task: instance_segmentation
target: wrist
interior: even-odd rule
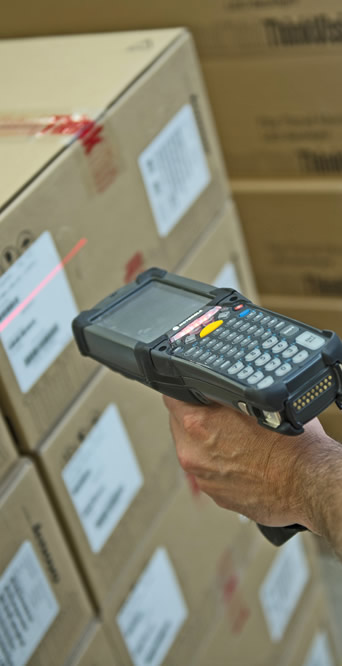
[[[342,543],[342,447],[328,436],[319,425],[314,424],[307,428],[301,444],[301,451],[298,457],[294,471],[297,495],[299,499],[299,517],[298,522],[313,532],[328,539],[336,547],[333,542],[337,535]]]

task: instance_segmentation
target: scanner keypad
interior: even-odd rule
[[[260,389],[266,388],[281,380],[305,363],[323,347],[326,341],[322,336],[311,331],[297,323],[293,324],[279,315],[272,316],[246,304],[229,307],[223,306],[216,316],[217,320],[221,320],[221,325],[202,339],[198,333],[193,340],[184,340],[181,345],[174,348],[172,353],[206,367],[247,386],[255,386]]]

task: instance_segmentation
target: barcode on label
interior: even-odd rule
[[[59,329],[59,327],[56,323],[45,335],[42,339],[30,352],[25,358],[24,361],[26,366],[29,366],[41,351],[50,341],[56,334]]]
[[[0,322],[5,319],[16,306],[19,305],[19,300],[18,298],[14,298],[0,313]]]

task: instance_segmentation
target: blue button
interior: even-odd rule
[[[240,319],[241,318],[242,318],[246,316],[250,313],[250,310],[248,309],[244,310],[239,314]]]

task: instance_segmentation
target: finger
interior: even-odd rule
[[[203,407],[199,405],[197,406],[165,396],[163,396],[163,400],[165,405],[169,411],[172,416],[176,419],[181,427],[184,422],[184,416],[188,414],[195,413],[200,409],[203,409]]]

